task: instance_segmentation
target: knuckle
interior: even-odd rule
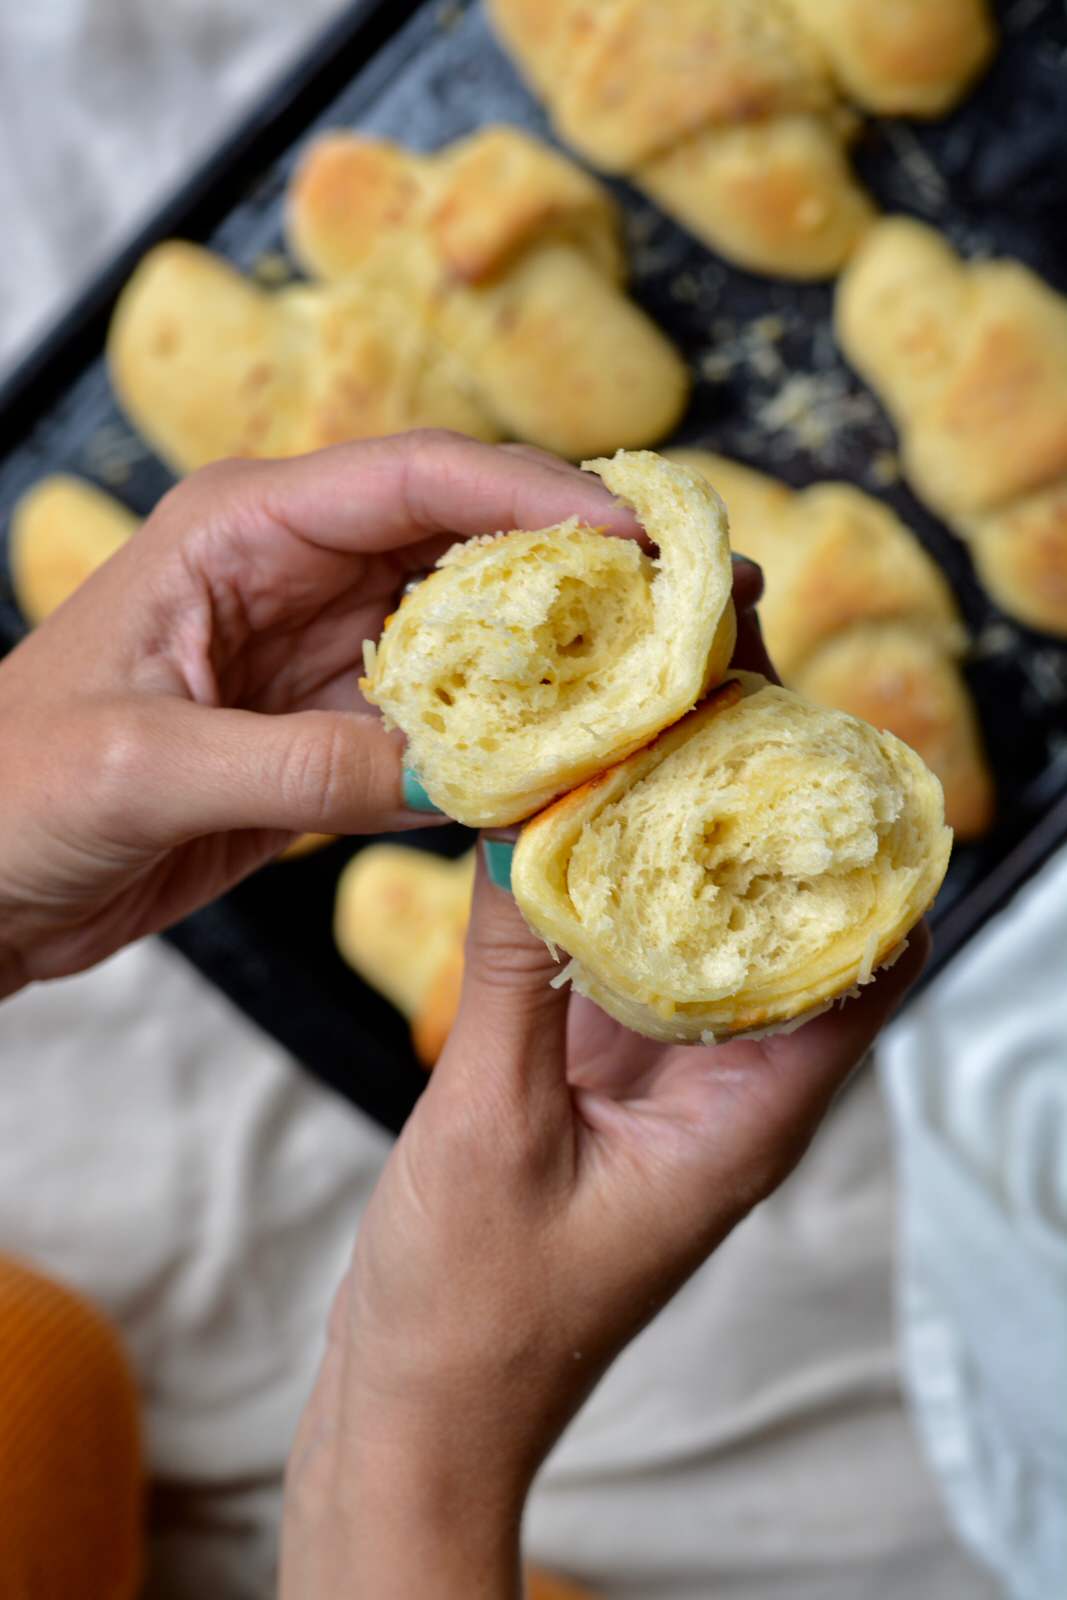
[[[151,741],[147,719],[135,704],[125,701],[103,708],[83,724],[79,741],[80,791],[88,799],[88,810],[102,836],[122,842],[136,842],[129,837],[136,828],[139,811],[138,798],[143,791],[151,762]]]
[[[343,810],[352,764],[348,758],[348,740],[344,737],[343,726],[330,717],[309,712],[297,734],[288,738],[282,750],[278,780],[283,803],[297,813],[305,813],[312,820],[325,820]]]

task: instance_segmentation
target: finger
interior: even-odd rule
[[[760,674],[773,683],[780,684],[781,680],[767,652],[757,612],[754,608],[743,610],[737,609],[737,636],[731,664],[740,668]]]
[[[699,1159],[726,1193],[758,1197],[774,1189],[795,1166],[837,1094],[862,1060],[919,975],[929,955],[930,937],[924,922],[913,928],[901,957],[855,997],[835,1006],[793,1033],[772,1036],[762,1041],[737,1041],[703,1051],[706,1069],[703,1102],[709,1135]]]
[[[520,528],[537,529],[577,516],[588,523],[632,536],[638,528],[631,512],[620,506],[594,475],[565,472],[522,454],[445,432],[419,431],[389,438],[345,444],[293,460],[247,465],[235,469],[232,493],[252,502],[261,514],[317,547],[348,553],[385,552],[442,534],[464,537]]]
[[[162,850],[210,834],[250,829],[349,834],[406,830],[446,819],[411,806],[405,798],[402,736],[386,732],[378,716],[315,710],[275,716],[154,698],[143,703],[126,701],[109,713],[110,726],[96,742],[101,783],[97,808],[131,844]]]
[[[530,932],[497,866],[493,883],[487,861],[486,846],[510,847],[500,840],[482,839],[465,951],[464,981],[460,1009],[446,1052],[453,1072],[471,1070],[479,1074],[494,1073],[527,1096],[541,1088],[558,1101],[566,1098],[565,1050],[568,997],[565,989],[551,986],[560,969],[542,941]]]

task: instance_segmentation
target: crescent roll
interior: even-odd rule
[[[363,692],[408,739],[408,759],[437,807],[472,827],[512,824],[634,750],[689,710],[727,670],[736,634],[727,525],[720,499],[700,477],[649,452],[620,453],[612,459],[587,463],[615,495],[632,506],[659,553],[655,561],[633,540],[613,538],[572,521],[537,532],[515,532],[454,547],[438,564],[439,569],[405,598],[376,646],[368,642]]]
[[[998,603],[1013,617],[1056,633],[1067,634],[1067,523],[1063,509],[1067,480],[1067,301],[1019,262],[1007,260],[964,262],[936,231],[908,218],[890,218],[875,227],[839,285],[835,314],[839,340],[850,362],[879,394],[900,430],[904,466],[914,490],[965,540],[972,542],[978,569]]]
[[[995,48],[996,36],[987,0],[786,0],[791,10],[822,50],[839,87],[856,104],[882,115],[936,117],[949,110],[988,62]]]
[[[898,740],[842,713],[824,709],[750,674],[733,674],[708,700],[646,747],[566,796],[524,827],[512,863],[512,888],[528,924],[544,941],[571,955],[565,972],[574,987],[631,1029],[662,1041],[715,1041],[801,1022],[866,981],[895,954],[940,887],[952,846],[939,784],[914,752]]]
[[[314,276],[336,282],[385,282],[406,306],[407,315],[449,351],[473,394],[502,434],[526,439],[571,458],[653,443],[675,426],[690,391],[687,367],[666,338],[624,293],[625,266],[618,209],[610,193],[571,162],[518,128],[489,126],[433,155],[421,155],[384,140],[340,131],[311,144],[297,173],[289,197],[289,236],[296,257]]]
[[[501,436],[500,426],[475,396],[466,375],[440,343],[428,334],[405,300],[384,284],[298,285],[268,291],[242,275],[225,260],[194,245],[173,241],[156,246],[140,263],[119,298],[108,335],[108,361],[115,394],[134,426],[172,469],[180,475],[227,456],[274,457],[297,455],[331,444],[423,426],[447,427],[491,442]]]
[[[604,0],[490,0],[489,11],[499,36],[548,107],[559,134],[596,167],[628,177],[706,243],[740,265],[762,272],[800,278],[827,276],[839,268],[875,214],[869,198],[852,176],[845,152],[858,124],[837,92],[823,49],[784,0]]]
[[[335,895],[334,938],[345,961],[368,983],[400,1010],[410,1023],[416,1052],[425,1065],[433,1066],[450,1030],[458,1007],[463,967],[463,945],[469,916],[475,866],[473,850],[455,861],[402,845],[373,844],[356,854],[341,874]]]
[[[943,782],[948,823],[961,838],[973,838],[991,825],[994,807],[993,787],[970,695],[958,664],[967,639],[950,587],[937,565],[891,509],[849,484],[825,483],[797,492],[775,479],[708,451],[688,449],[669,452],[672,459],[703,473],[726,501],[733,545],[760,563],[767,579],[759,615],[770,655],[786,683],[812,699],[865,718],[908,742]]]
[[[12,583],[20,610],[31,625],[38,625],[134,534],[140,520],[117,500],[85,481],[63,473],[44,478],[19,498],[12,515],[8,551]]]

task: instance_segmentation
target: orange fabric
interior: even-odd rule
[[[590,1592],[560,1578],[532,1571],[527,1575],[527,1600],[597,1600]]]
[[[137,1390],[118,1337],[105,1318],[82,1298],[12,1259],[0,1257],[0,1596],[14,1600],[132,1600],[140,1584],[142,1555],[141,1517],[143,1492]]]

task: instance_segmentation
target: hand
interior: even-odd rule
[[[555,1440],[616,1356],[751,1209],[778,1186],[798,1162],[835,1095],[920,971],[929,948],[925,925],[915,929],[905,954],[857,998],[789,1034],[709,1048],[661,1045],[628,1032],[586,1000],[549,986],[559,967],[526,927],[510,895],[490,886],[480,859],[467,946],[462,1010],[428,1087],[386,1165],[360,1228],[354,1257],[333,1309],[324,1364],[291,1455],[283,1547],[283,1600],[337,1600],[341,1597],[516,1600],[521,1512],[532,1477]],[[735,578],[740,664],[769,672],[751,609],[758,591],[750,569]]]
[[[459,536],[547,525],[577,513],[620,534],[635,534],[635,523],[594,478],[535,450],[487,447],[452,434],[418,433],[353,445],[282,463],[230,462],[200,472],[170,493],[136,536],[0,666],[0,998],[27,982],[80,970],[141,935],[163,928],[216,896],[278,851],[297,832],[354,833],[425,826],[429,818],[404,809],[401,787],[402,740],[387,733],[358,693],[364,639],[375,639],[410,575],[426,568]]]

